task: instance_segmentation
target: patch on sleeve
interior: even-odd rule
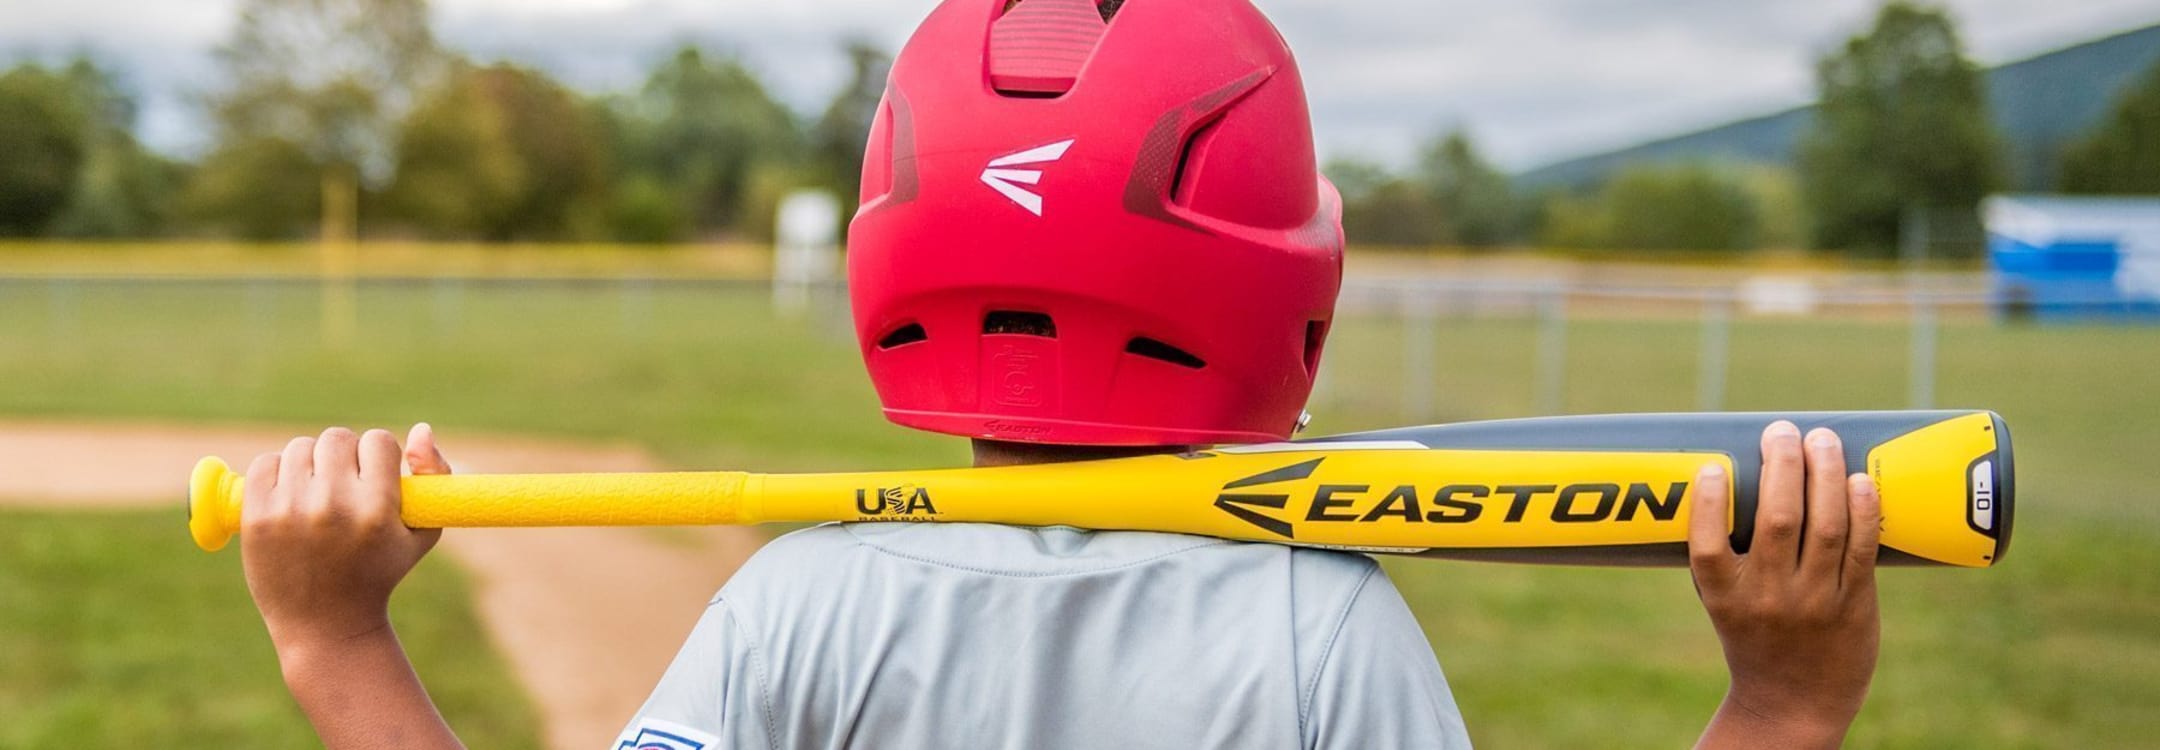
[[[663,720],[640,716],[623,735],[614,750],[705,750],[718,746],[718,738],[712,734],[679,724]]]

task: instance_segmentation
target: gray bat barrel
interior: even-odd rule
[[[1875,447],[1922,428],[1977,412],[1950,410],[1905,411],[1680,413],[1567,416],[1471,422],[1337,435],[1298,441],[1304,443],[1410,441],[1434,448],[1493,450],[1670,451],[1726,454],[1734,464],[1732,547],[1743,554],[1749,549],[1754,530],[1761,468],[1760,438],[1764,428],[1779,419],[1791,420],[1805,433],[1819,427],[1833,429],[1844,442],[1847,473],[1866,471],[1866,458]],[[1666,566],[1686,564],[1685,543],[1603,547],[1429,551],[1423,557],[1558,564]],[[2014,515],[2015,486],[2010,435],[2001,417],[1989,411],[1997,449],[1973,466],[1989,483],[1987,496],[1974,499],[1972,528],[1995,539],[1994,561],[1999,562],[2009,546]],[[1930,561],[1886,547],[1878,558],[1883,565],[1935,565]]]

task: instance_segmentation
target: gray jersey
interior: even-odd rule
[[[1459,713],[1423,633],[1385,574],[1365,556],[1175,535],[936,523],[827,525],[785,536],[762,549],[720,592],[617,747],[626,749],[785,748],[1282,748],[1452,748],[1469,746]]]

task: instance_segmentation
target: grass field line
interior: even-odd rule
[[[756,530],[741,528],[679,530],[664,537],[639,529],[456,530],[445,535],[444,548],[473,580],[477,608],[490,636],[538,707],[549,748],[601,747],[636,710],[717,588],[764,540]],[[301,430],[256,426],[217,426],[101,421],[0,421],[0,505],[34,505],[44,508],[174,507],[173,534],[185,534],[177,510],[188,469],[202,454],[221,455],[237,466],[259,453],[275,450]],[[629,446],[458,434],[453,429],[443,436],[443,448],[461,470],[500,472],[644,471],[658,468],[645,451]]]

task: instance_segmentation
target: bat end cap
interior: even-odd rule
[[[2010,548],[2015,517],[2016,485],[2015,466],[2010,429],[2000,414],[1990,411],[1991,430],[1994,434],[1997,446],[1997,462],[1996,471],[1998,527],[1996,531],[1996,545],[1989,559],[1988,566],[1999,565]]]
[[[238,504],[226,502],[239,478],[224,461],[215,457],[205,457],[197,463],[192,472],[189,486],[187,508],[190,535],[199,548],[207,552],[215,552],[226,546],[238,524],[238,518],[232,516]]]

